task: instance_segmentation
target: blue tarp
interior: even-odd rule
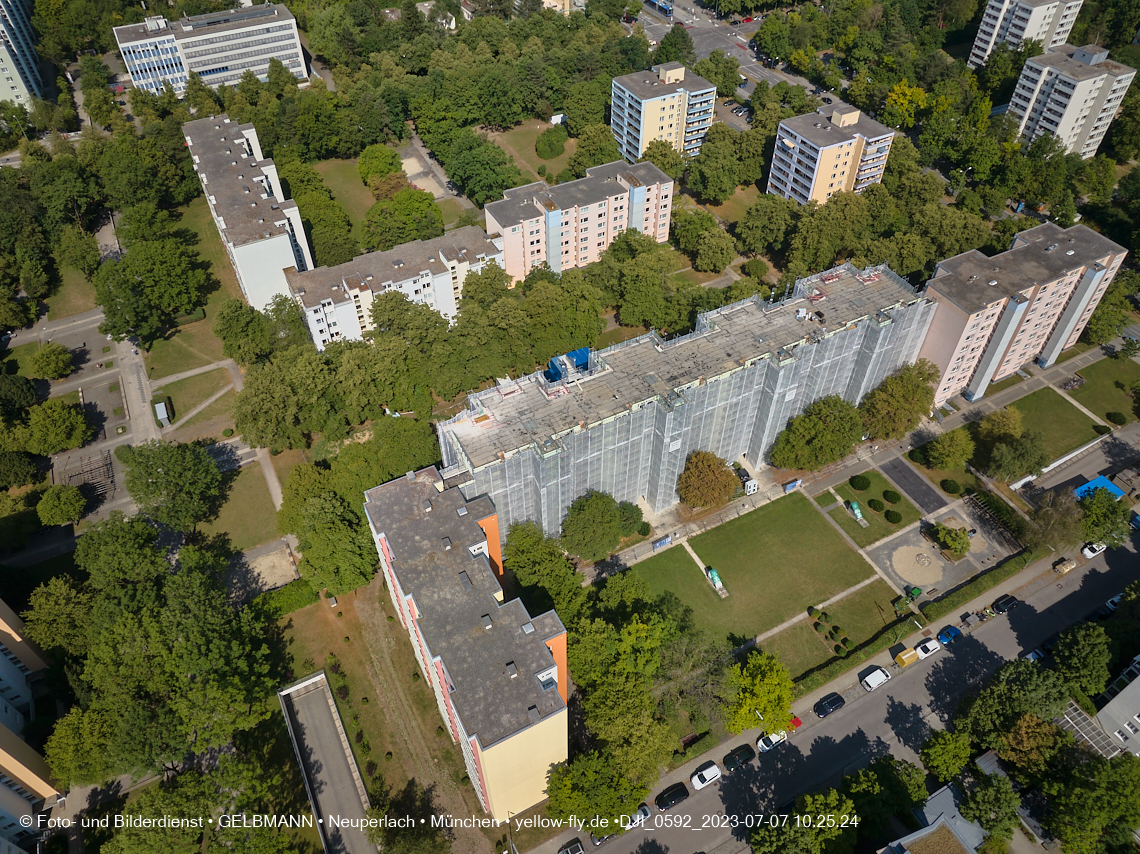
[[[1083,498],[1092,493],[1098,489],[1106,489],[1118,499],[1124,497],[1124,492],[1104,476],[1100,476],[1073,490],[1078,500]]]

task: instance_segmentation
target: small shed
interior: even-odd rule
[[[743,482],[743,486],[745,495],[755,495],[758,491],[758,482],[752,478],[748,478]]]
[[[155,404],[155,411],[157,419],[162,427],[170,427],[169,414],[165,402],[159,402]]]

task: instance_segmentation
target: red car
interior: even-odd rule
[[[743,19],[743,23],[749,23],[753,21],[753,17],[747,17]]]

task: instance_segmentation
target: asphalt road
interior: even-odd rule
[[[879,465],[881,470],[891,478],[919,507],[924,515],[930,515],[947,506],[949,502],[933,488],[904,461],[897,456]]]
[[[917,751],[933,729],[941,729],[964,693],[981,682],[1003,663],[1039,645],[1049,635],[1075,622],[1140,576],[1140,564],[1134,544],[1110,552],[1031,595],[1007,615],[991,619],[944,650],[901,671],[894,667],[891,682],[868,695],[855,681],[859,673],[853,672],[840,682],[847,706],[822,721],[808,708],[795,708],[805,725],[780,746],[707,789],[694,793],[667,814],[653,810],[646,829],[631,832],[602,844],[600,854],[699,854],[736,840],[742,850],[750,833],[747,825],[760,815],[778,812],[798,795],[835,785],[841,776],[886,753],[918,763]],[[759,731],[752,731],[670,774],[652,794],[648,803],[664,786],[691,775],[696,766],[710,758],[717,759],[740,743],[754,743]],[[575,835],[568,832],[537,850],[552,852]],[[578,834],[587,847],[589,834]]]

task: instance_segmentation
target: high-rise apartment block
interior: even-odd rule
[[[1062,351],[1075,343],[1127,254],[1126,249],[1080,224],[1064,230],[1052,222],[1018,233],[1009,249],[990,258],[975,249],[940,262],[927,286],[926,296],[939,306],[920,353],[942,371],[934,399],[937,407],[961,392],[969,401],[983,397],[990,383],[1008,377],[1033,359],[1044,368],[1053,365]]]
[[[44,81],[35,47],[36,39],[30,23],[32,0],[0,0],[0,101],[9,100],[29,108],[32,97],[41,97],[44,92]]]
[[[183,127],[184,136],[212,215],[245,297],[253,308],[264,310],[276,295],[289,296],[285,269],[310,270],[314,264],[296,202],[285,197],[273,160],[264,158],[254,125],[233,123],[224,115],[187,122]]]
[[[984,64],[994,49],[1003,42],[1016,50],[1027,40],[1037,41],[1045,51],[1065,43],[1080,10],[1083,0],[989,0],[967,62],[969,68],[977,68]]]
[[[655,139],[667,140],[676,149],[687,155],[697,155],[712,123],[715,109],[716,89],[715,85],[689,71],[677,61],[654,66],[652,70],[624,75],[613,79],[611,89],[611,128],[623,157],[632,163],[639,159],[650,142]]]
[[[1136,73],[1134,69],[1108,59],[1108,50],[1092,45],[1079,48],[1066,44],[1027,61],[1023,68],[1010,104],[1010,113],[1018,118],[1021,133],[1028,142],[1048,132],[1057,136],[1068,151],[1087,159],[1095,155],[1110,125],[1121,108],[1123,98]]]
[[[506,272],[515,280],[521,280],[535,267],[545,263],[556,272],[593,263],[616,237],[629,228],[638,230],[663,243],[668,239],[674,182],[653,163],[628,164],[622,160],[588,169],[586,178],[552,186],[538,182],[506,191],[502,200],[487,204],[485,208],[487,233],[501,235]]]
[[[484,809],[496,819],[506,820],[544,800],[549,767],[568,758],[566,630],[554,610],[532,618],[519,598],[506,601],[498,576],[502,575],[501,534],[495,507],[486,495],[469,500],[456,488],[448,488],[436,468],[427,468],[366,491],[364,507],[392,603],[411,641],[420,669],[432,688],[445,727],[462,751],[470,780]]]
[[[788,420],[814,401],[834,393],[855,404],[892,372],[916,358],[936,307],[884,266],[862,271],[846,265],[797,282],[790,298],[774,306],[755,297],[700,315],[693,333],[666,342],[653,332],[600,351],[581,350],[552,360],[547,369],[469,396],[465,410],[437,427],[446,476],[469,495],[488,495],[503,516],[502,531],[515,521],[535,519],[550,533],[557,533],[568,505],[590,489],[608,492],[620,501],[643,502],[655,513],[676,503],[676,483],[690,451],[707,450],[725,459],[761,464]]]
[[[312,338],[318,350],[323,350],[331,340],[361,340],[364,333],[374,328],[370,310],[374,296],[389,291],[399,291],[410,301],[427,305],[451,322],[457,313],[463,284],[469,272],[479,272],[489,262],[504,267],[501,239],[489,240],[483,230],[475,226],[459,228],[433,239],[402,244],[388,251],[367,253],[343,264],[301,272],[289,268],[284,272],[291,295],[302,308]]]
[[[837,192],[860,192],[868,186],[881,181],[895,132],[884,125],[863,115],[860,110],[845,104],[838,104],[825,110],[791,118],[780,122],[766,191],[804,204],[810,201],[823,203]]]
[[[251,71],[263,82],[267,79],[269,60],[276,58],[301,81],[307,79],[308,73],[295,19],[284,4],[264,3],[256,6],[185,17],[173,23],[161,16],[147,17],[143,23],[115,27],[114,32],[125,66],[134,86],[155,93],[162,91],[164,82],[169,82],[180,97],[183,93],[190,73],[195,71],[207,86],[236,85],[246,71]]]

